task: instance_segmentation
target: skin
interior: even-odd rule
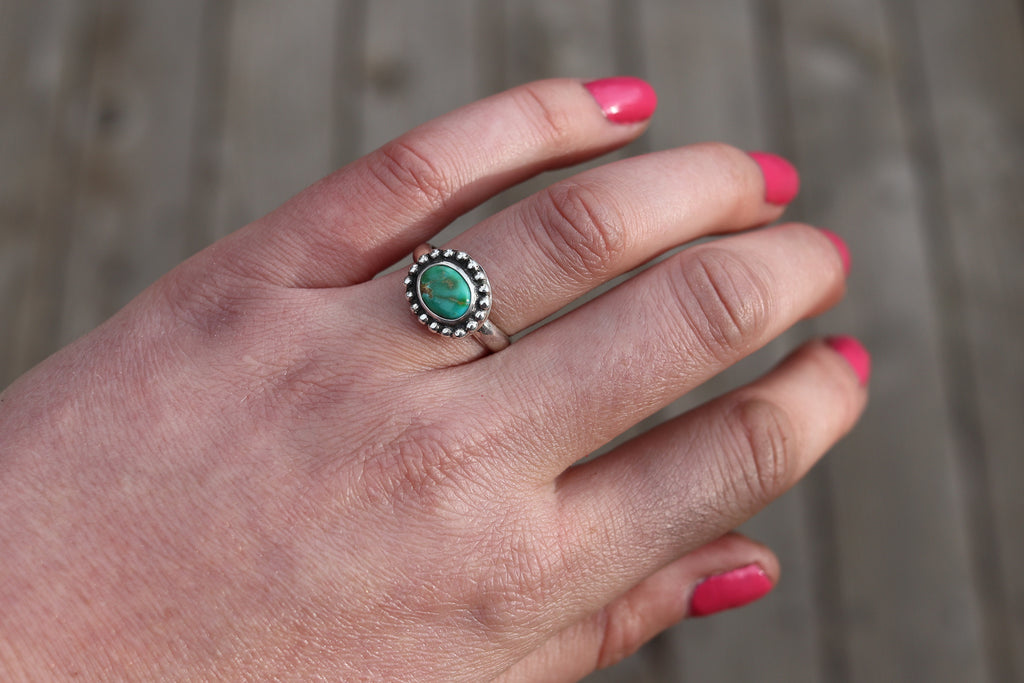
[[[578,81],[537,82],[478,102],[422,126],[309,188],[275,211],[176,267],[103,325],[30,371],[0,395],[0,679],[78,678],[82,680],[572,680],[619,660],[683,616],[694,585],[707,575],[756,562],[776,581],[779,565],[769,550],[729,531],[793,485],[856,421],[867,395],[845,359],[820,341],[803,346],[767,376],[629,442],[602,459],[572,468],[576,460],[804,319],[838,302],[844,289],[843,263],[829,239],[811,227],[791,223],[749,232],[778,218],[783,209],[766,203],[760,169],[745,153],[720,144],[689,147],[611,163],[552,186],[473,227],[454,242],[486,267],[496,295],[492,320],[513,335],[595,287],[673,247],[710,234],[729,235],[682,251],[492,356],[474,342],[430,335],[412,318],[401,296],[403,272],[373,278],[468,208],[542,170],[576,163],[624,144],[643,132],[644,124],[612,124]]]

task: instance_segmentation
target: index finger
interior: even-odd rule
[[[286,286],[309,287],[341,286],[366,280],[404,256],[463,213],[497,193],[545,170],[575,164],[626,144],[642,133],[657,101],[652,86],[637,78],[613,78],[585,83],[569,79],[553,79],[526,84],[466,106],[417,127],[304,190],[275,211],[229,238],[221,248],[231,250],[232,261],[246,272]]]

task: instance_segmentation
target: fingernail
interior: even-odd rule
[[[869,352],[858,340],[850,336],[834,336],[826,339],[826,344],[845,358],[857,375],[862,386],[867,386],[871,373],[871,360]]]
[[[689,616],[704,616],[746,605],[759,599],[771,591],[774,586],[770,578],[758,564],[752,564],[728,572],[711,576],[700,582],[695,589],[691,598]]]
[[[657,107],[657,96],[652,86],[639,78],[631,77],[611,77],[588,82],[583,85],[596,100],[605,116],[611,122],[624,124],[641,122],[650,118]]]
[[[851,268],[851,257],[849,249],[844,240],[837,234],[827,229],[819,228],[822,233],[832,242],[839,253],[843,264],[845,273],[849,275]]]
[[[765,201],[771,204],[782,206],[787,205],[793,201],[799,192],[800,180],[797,170],[788,160],[773,154],[761,152],[748,152],[749,156],[760,166],[765,181]]]

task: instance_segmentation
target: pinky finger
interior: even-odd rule
[[[645,643],[686,617],[704,616],[750,603],[764,596],[774,587],[779,575],[779,561],[769,549],[739,534],[730,533],[665,566],[613,600],[602,609],[563,630],[505,672],[499,681],[575,681],[599,669],[614,665],[634,653]]]

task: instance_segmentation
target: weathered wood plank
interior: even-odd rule
[[[422,0],[412,1],[386,0],[370,3],[367,14],[365,66],[366,90],[363,100],[362,153],[366,153],[411,128],[481,96],[480,73],[472,56],[477,46],[474,36],[476,9],[472,0],[453,0],[440,4]]]
[[[210,241],[232,231],[270,211],[293,194],[332,170],[334,163],[334,89],[336,39],[340,21],[340,5],[334,0],[309,0],[297,12],[293,6],[267,0],[233,3],[228,26],[223,126],[219,136],[220,158],[208,225]]]
[[[822,466],[832,498],[814,502],[836,526],[822,531],[835,542],[838,595],[824,596],[834,618],[826,621],[826,680],[878,681],[883,680],[988,681],[964,524],[965,504],[954,464],[938,346],[938,307],[926,258],[926,232],[895,85],[893,36],[887,33],[880,3],[857,0],[786,0],[781,14],[797,159],[804,173],[803,205],[812,222],[833,228],[848,240],[855,258],[848,300],[819,324],[821,329],[856,332],[875,353],[871,404],[861,425]]]
[[[1024,541],[1020,525],[1024,517],[1022,435],[1024,408],[1024,347],[1019,340],[1024,327],[1024,193],[1024,7],[1010,0],[956,1],[890,3],[901,35],[916,20],[921,84],[907,99],[908,114],[919,133],[918,159],[924,178],[925,211],[929,217],[937,291],[943,296],[946,371],[950,389],[950,421],[956,430],[960,477],[970,505],[970,553],[985,620],[985,640],[992,673],[996,680],[1019,680],[1024,673]]]
[[[763,97],[778,94],[764,92],[762,86],[756,4],[748,0],[725,0],[717,3],[687,5],[669,0],[644,0],[636,5],[640,34],[637,38],[646,72],[658,92],[659,106],[649,134],[651,147],[660,149],[707,141],[723,141],[747,149],[766,149],[778,144],[768,124],[769,116],[768,104]]]
[[[612,22],[612,2],[608,0],[572,0],[556,3],[533,0],[504,2],[504,79],[508,86],[536,79],[554,76],[587,79],[616,75],[620,70],[614,50],[617,28]]]
[[[172,4],[154,0],[135,2],[115,0],[104,4],[98,17],[90,97],[87,109],[83,159],[76,182],[61,318],[60,343],[67,342],[98,324],[185,256],[186,223],[191,166],[190,148],[199,64],[197,59],[203,14],[201,0],[189,0]]]
[[[86,86],[89,53],[88,36],[91,26],[91,3],[62,1],[46,3],[6,3],[0,6],[0,45],[4,46],[0,62],[0,99],[7,104],[0,113],[0,311],[0,389],[57,347],[54,338],[57,304],[60,294],[60,268],[64,254],[64,217],[78,151],[69,107],[79,103]]]
[[[370,3],[367,13],[365,67],[365,89],[361,109],[361,153],[366,153],[417,125],[481,97],[482,70],[477,54],[480,47],[478,35],[478,5],[472,0],[450,0],[441,4],[425,0],[383,0]],[[477,210],[458,220],[432,241],[441,245],[484,215]]]
[[[501,5],[501,53],[495,57],[501,64],[501,88],[508,88],[529,81],[553,77],[572,77],[586,80],[619,74],[622,70],[615,57],[616,29],[612,20],[613,1],[609,0],[572,0],[560,2],[506,0]],[[524,183],[508,192],[490,205],[494,210],[509,205],[560,179],[568,177],[582,170],[623,156],[623,152],[616,152],[600,159],[568,169],[554,171]]]

